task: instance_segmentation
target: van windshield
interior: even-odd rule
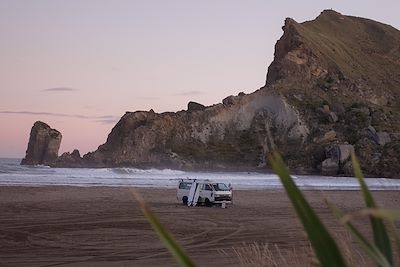
[[[229,187],[227,186],[223,183],[215,183],[217,184],[213,184],[213,188],[214,186],[215,191],[230,191]]]

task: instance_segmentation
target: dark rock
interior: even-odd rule
[[[339,146],[335,144],[336,145],[330,145],[326,147],[325,148],[325,154],[326,158],[330,158],[339,163],[340,157],[340,150]]]
[[[222,102],[223,104],[227,106],[231,106],[231,105],[235,104],[235,97],[231,95],[232,96],[229,96],[223,99]]]
[[[345,163],[342,167],[343,174],[347,176],[352,176],[354,175],[353,166],[351,161],[349,161]]]
[[[189,112],[194,111],[201,111],[206,109],[206,107],[204,105],[191,101],[188,104],[188,110]]]
[[[349,168],[348,163],[352,152],[354,152],[354,148],[352,145],[344,144],[336,144],[325,147],[325,151],[326,159],[322,163],[322,175],[336,175],[342,173],[348,174]]]
[[[370,111],[368,107],[362,107],[358,108],[352,108],[351,111],[357,113],[361,113],[367,116],[370,116],[371,115]]]
[[[336,136],[337,136],[336,132],[333,130],[326,132],[323,136],[315,138],[314,139],[313,141],[316,143],[321,144],[328,143],[333,141],[336,140]]]
[[[388,143],[391,142],[391,138],[389,134],[386,132],[377,132],[373,126],[369,126],[367,129],[368,135],[372,141],[373,140],[376,144],[383,146]]]
[[[342,114],[346,111],[345,108],[342,103],[338,102],[336,102],[335,104],[334,102],[333,109],[336,113],[340,115],[341,114]]]
[[[41,164],[50,165],[55,162],[58,156],[58,152],[60,147],[62,136],[60,132],[54,129],[50,128],[50,126],[43,122],[37,120],[34,124],[31,130],[30,135],[28,146],[25,157],[20,164],[25,165],[32,165]]]
[[[374,110],[372,114],[371,118],[372,116],[372,122],[370,122],[374,125],[378,125],[385,121],[387,121],[387,119],[388,119],[386,115],[383,111],[379,110],[375,110],[375,112]]]
[[[82,158],[81,157],[80,153],[78,149],[74,149],[72,153],[71,154],[72,158],[78,159]]]
[[[339,154],[339,161],[341,165],[345,164],[346,162],[350,160],[351,156],[351,153],[354,153],[354,148],[352,145],[346,144],[339,144],[341,145],[336,145],[338,146]]]
[[[325,159],[322,163],[322,170],[321,168],[322,175],[330,176],[334,176],[338,174],[339,170],[339,162],[331,158],[327,158],[329,159]]]
[[[382,146],[383,146],[388,143],[392,141],[391,140],[390,135],[386,132],[379,132],[375,135],[377,135],[377,141],[376,139],[377,144],[381,145]]]
[[[84,162],[80,154],[79,150],[75,149],[72,153],[66,152],[61,155],[56,161],[53,165],[57,167],[82,167],[84,166]]]
[[[367,132],[368,130],[371,135],[372,136],[376,135],[376,131],[374,127],[370,125],[367,127]]]
[[[400,141],[400,133],[391,133],[390,137],[392,141],[393,140],[396,141]]]
[[[333,112],[329,112],[329,118],[330,122],[333,122],[334,123],[338,121],[338,116]]]

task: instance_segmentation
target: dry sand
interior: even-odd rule
[[[90,188],[74,187],[0,187],[0,266],[177,266],[144,217],[132,195],[129,188],[94,187]],[[309,246],[301,226],[284,192],[280,191],[234,191],[234,204],[225,209],[217,207],[185,207],[176,201],[175,190],[161,189],[137,189],[160,219],[199,266],[239,266],[239,261],[231,249],[241,247],[244,243],[277,244],[283,251],[294,248],[298,251]],[[335,234],[342,235],[345,231],[330,213],[323,201],[325,196],[347,211],[354,211],[364,206],[359,191],[310,191],[305,194],[323,220]],[[388,208],[399,208],[400,191],[381,191],[374,193],[380,204]],[[367,225],[368,220],[364,219],[360,223],[365,231],[369,232]]]

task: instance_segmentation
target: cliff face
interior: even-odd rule
[[[59,166],[72,165],[103,166],[167,167],[174,168],[250,168],[268,165],[267,156],[271,150],[279,150],[292,170],[299,172],[317,172],[332,175],[347,174],[351,173],[350,152],[354,150],[359,155],[364,171],[369,175],[396,177],[400,171],[400,32],[391,26],[366,19],[342,15],[332,10],[325,10],[315,20],[299,23],[290,18],[286,19],[281,39],[276,43],[274,60],[268,69],[266,85],[252,94],[227,97],[219,104],[207,107],[190,101],[187,111],[157,114],[152,111],[127,112],[111,131],[106,142],[95,151],[81,157],[67,153],[52,165]]]
[[[45,164],[47,165],[51,164],[57,159],[62,137],[61,133],[58,131],[49,127],[46,123],[40,121],[36,121],[31,130],[30,137],[25,157],[20,164],[27,165]]]
[[[308,135],[308,130],[298,114],[286,101],[284,97],[265,90],[260,90],[250,95],[230,96],[222,101],[225,103],[207,107],[203,110],[186,111],[159,114],[149,111],[127,112],[117,124],[109,135],[106,143],[99,147],[97,151],[84,156],[84,161],[95,166],[135,166],[144,167],[157,166],[185,168],[251,168],[265,164],[265,155],[279,144],[293,143],[301,145]]]

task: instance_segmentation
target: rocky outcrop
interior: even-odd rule
[[[265,164],[265,156],[279,144],[283,149],[285,143],[290,142],[292,146],[286,146],[287,152],[295,146],[300,146],[307,138],[309,131],[297,112],[288,104],[283,96],[264,90],[260,90],[252,94],[234,97],[229,105],[220,104],[209,107],[200,112],[157,113],[142,111],[126,113],[112,130],[108,137],[107,142],[96,151],[86,155],[82,158],[91,166],[131,166],[142,167],[165,166],[179,168],[252,168]]]
[[[28,146],[25,157],[20,164],[27,165],[35,165],[40,164],[49,165],[53,164],[56,160],[58,156],[58,152],[60,147],[62,136],[60,132],[54,129],[50,128],[50,126],[43,122],[37,120],[34,124],[31,130],[30,135]]]
[[[75,149],[72,153],[68,152],[63,153],[52,165],[59,167],[83,167],[86,165],[85,164],[80,154],[79,150]]]
[[[190,112],[195,111],[201,111],[205,109],[206,107],[204,105],[191,101],[188,104],[188,109],[186,109]]]

